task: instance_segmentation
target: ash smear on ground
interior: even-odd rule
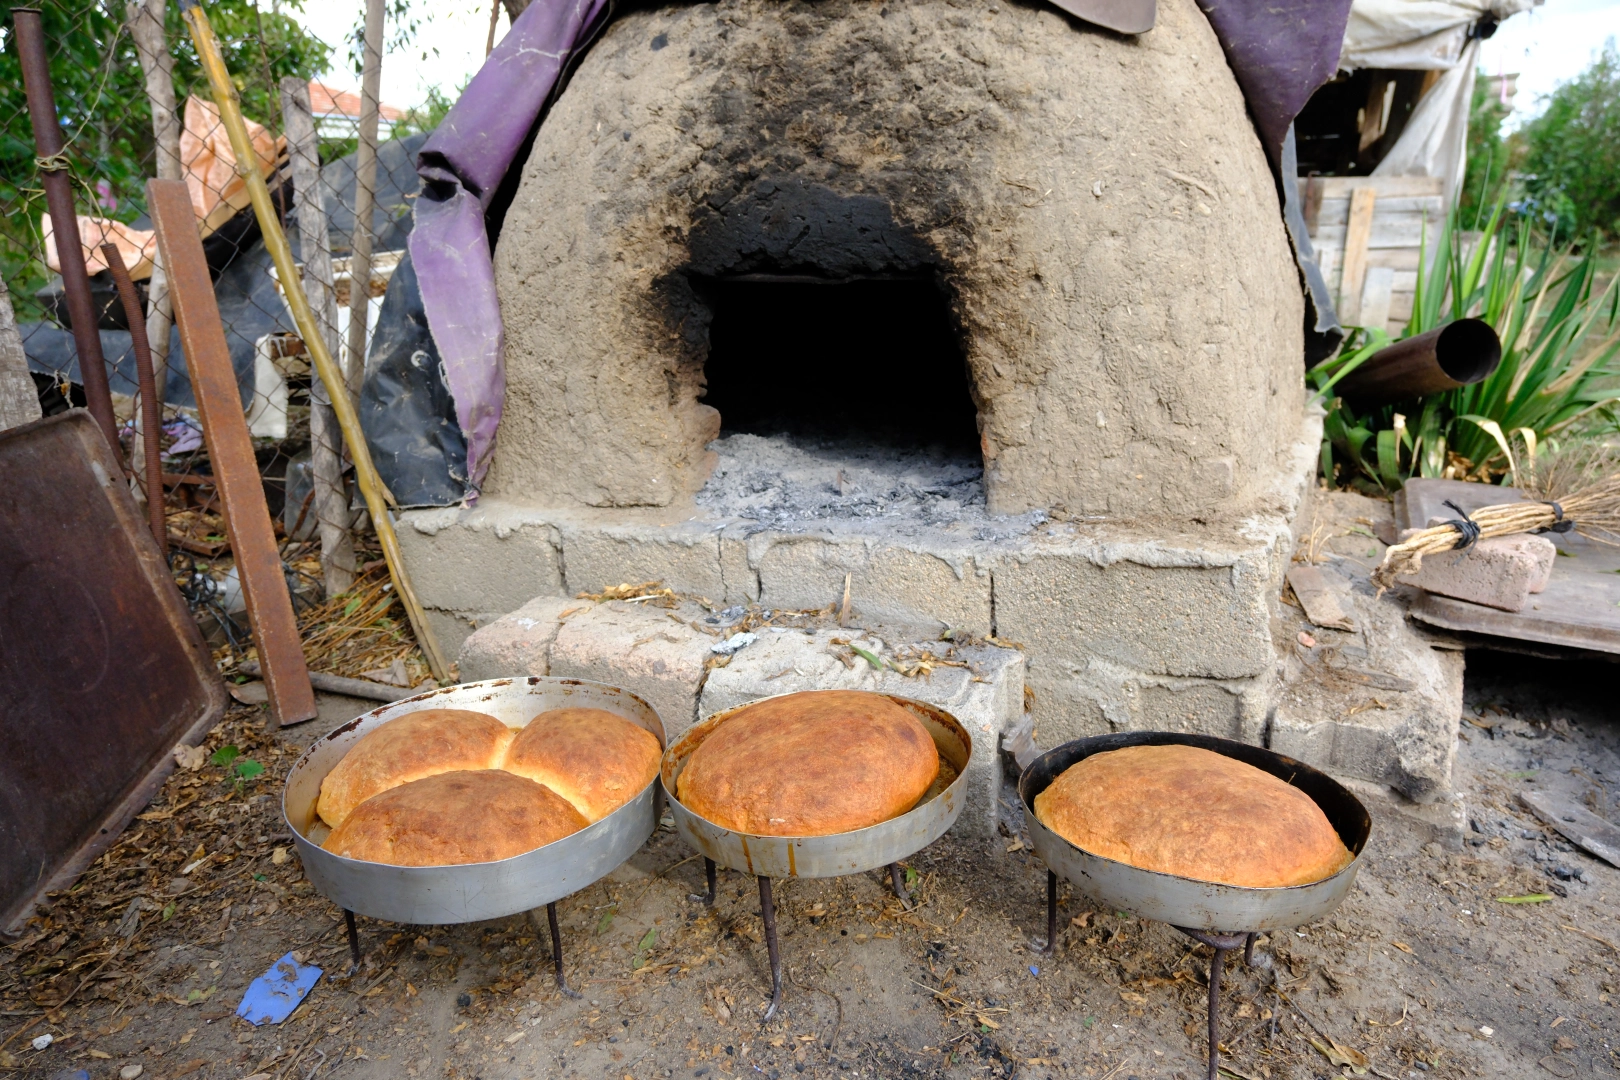
[[[870,521],[887,529],[943,529],[970,534],[977,540],[998,540],[1025,534],[1046,519],[1044,512],[1002,517],[986,512],[982,463],[975,457],[964,457],[941,448],[906,449],[800,436],[731,434],[709,443],[719,459],[713,474],[696,496],[697,505],[710,513],[753,521],[766,528],[799,529],[819,521]]]
[[[323,721],[269,734],[258,709],[238,706],[208,742],[210,753],[229,743],[267,769],[255,778],[215,765],[177,774],[107,855],[0,954],[0,1034],[13,1075],[43,1077],[81,1067],[100,1080],[138,1063],[146,1076],[280,1080],[378,1077],[510,1078],[933,1077],[1201,1078],[1206,950],[1166,927],[1099,909],[1064,886],[1059,955],[1048,960],[1024,948],[1041,921],[1045,871],[1013,834],[987,843],[947,838],[906,861],[918,873],[916,910],[903,910],[879,874],[778,884],[779,921],[790,980],[781,1017],[758,1024],[769,985],[754,881],[727,871],[713,910],[687,898],[701,889],[701,864],[667,828],[613,875],[559,903],[569,977],[584,997],[566,1000],[553,988],[547,933],[523,916],[459,926],[396,926],[360,919],[366,962],[351,978],[339,910],[305,883],[279,819],[279,781],[304,745],[364,705],[324,699]],[[1566,845],[1515,802],[1524,784],[1554,790],[1615,818],[1620,739],[1612,709],[1612,669],[1474,653],[1458,776],[1472,819],[1462,851],[1445,851],[1400,813],[1375,805],[1374,840],[1351,898],[1325,921],[1261,940],[1264,968],[1229,964],[1222,1028],[1235,1075],[1272,1080],[1339,1077],[1321,1033],[1367,1056],[1372,1075],[1387,1078],[1620,1076],[1615,1050],[1620,872]],[[232,1015],[248,982],[293,948],[327,973],[287,1023],[255,1029]],[[1554,893],[1542,904],[1504,904],[1497,897]]]

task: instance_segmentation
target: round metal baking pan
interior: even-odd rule
[[[315,812],[322,779],[361,737],[378,726],[410,712],[434,708],[461,708],[487,713],[518,729],[542,712],[565,707],[596,708],[621,716],[651,732],[665,746],[664,729],[656,710],[641,698],[616,687],[570,679],[526,677],[462,684],[428,692],[369,711],[316,741],[290,770],[282,807],[308,878],[317,890],[347,910],[400,924],[441,925],[503,917],[547,905],[595,882],[630,857],[654,831],[661,813],[661,792],[655,780],[614,812],[574,834],[521,855],[494,862],[433,867],[403,867],[339,857],[319,846],[328,831]]]
[[[1071,741],[1046,752],[1024,771],[1018,785],[1033,847],[1049,869],[1107,907],[1184,928],[1231,933],[1286,929],[1310,923],[1333,911],[1351,891],[1370,832],[1370,818],[1365,808],[1347,789],[1319,770],[1264,748],[1210,736],[1164,732],[1123,732]],[[1298,787],[1316,802],[1355,858],[1337,874],[1314,883],[1280,888],[1249,888],[1202,881],[1144,869],[1088,853],[1045,827],[1034,814],[1033,801],[1066,769],[1091,755],[1131,746],[1181,744],[1203,748],[1245,762]]]
[[[678,778],[695,750],[719,725],[756,701],[714,714],[689,730],[664,753],[661,769],[662,784],[679,834],[701,854],[721,866],[767,878],[843,876],[883,867],[922,849],[945,833],[955,822],[962,808],[965,776],[972,749],[971,735],[953,716],[935,706],[902,697],[885,695],[917,717],[931,734],[942,757],[958,770],[958,776],[941,792],[898,817],[859,830],[820,836],[794,837],[751,835],[722,827],[685,808],[674,795]]]

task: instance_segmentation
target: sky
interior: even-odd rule
[[[1620,0],[1549,0],[1542,6],[1509,18],[1482,47],[1482,65],[1487,74],[1516,73],[1521,75],[1510,129],[1541,111],[1541,97],[1586,67],[1608,37],[1620,39]],[[415,8],[432,11],[431,20],[420,29],[416,46],[408,51],[384,55],[381,96],[385,102],[405,109],[422,103],[433,86],[452,97],[484,61],[491,3],[460,0],[418,2]],[[341,43],[358,21],[361,4],[328,0],[305,0],[305,11],[299,16],[308,29],[327,42]],[[336,69],[324,78],[336,88],[358,90],[358,80],[347,65],[347,50],[340,45],[335,55]],[[509,23],[502,9],[496,38],[505,33]]]
[[[1549,0],[1542,6],[1514,16],[1503,22],[1493,37],[1481,44],[1481,65],[1486,74],[1520,73],[1514,111],[1506,126],[1512,129],[1539,113],[1543,107],[1542,97],[1587,67],[1608,38],[1620,39],[1620,0]]]
[[[429,14],[419,29],[413,49],[385,54],[382,65],[381,100],[404,110],[423,103],[432,87],[452,98],[484,61],[489,24],[490,0],[419,0],[411,6]],[[360,21],[364,5],[357,0],[348,4],[336,0],[305,0],[303,12],[293,14],[305,27],[323,41],[334,45],[334,69],[321,78],[334,89],[359,91],[359,79],[349,65],[346,38]],[[507,31],[509,23],[503,7],[498,20],[497,39]]]

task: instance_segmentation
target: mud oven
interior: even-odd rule
[[[494,255],[507,344],[505,409],[493,464],[477,507],[407,513],[402,540],[447,652],[506,614],[507,646],[527,633],[553,660],[508,656],[508,667],[567,673],[555,660],[555,627],[509,614],[538,597],[565,598],[620,583],[656,580],[717,605],[791,610],[841,603],[847,580],[854,621],[888,642],[937,640],[945,630],[1019,644],[1022,680],[995,725],[1029,707],[1041,746],[1116,728],[1192,730],[1265,741],[1278,683],[1273,615],[1310,483],[1320,420],[1307,414],[1302,380],[1302,297],[1275,185],[1225,57],[1194,0],[1160,0],[1157,28],[1138,39],[1089,27],[1049,7],[915,0],[905,4],[763,0],[641,8],[617,18],[580,64],[529,153]],[[705,708],[702,674],[691,705],[661,705],[673,732]]]

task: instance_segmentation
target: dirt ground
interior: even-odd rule
[[[0,1068],[21,1077],[72,1074],[167,1078],[560,1077],[1082,1077],[1120,1080],[1202,1076],[1206,949],[1168,928],[1095,907],[1064,885],[1060,952],[1048,961],[1025,948],[1042,918],[1044,869],[1013,835],[987,847],[946,838],[908,861],[917,876],[917,908],[906,912],[878,874],[778,884],[779,921],[790,980],[781,1016],[764,1026],[757,1020],[770,988],[754,881],[726,872],[712,911],[688,898],[702,887],[702,865],[667,826],[615,874],[560,903],[567,975],[584,996],[568,1000],[553,988],[548,937],[524,916],[454,927],[406,927],[361,920],[364,966],[351,978],[339,911],[304,882],[279,816],[279,778],[310,740],[367,706],[332,697],[318,722],[267,735],[259,708],[236,706],[207,745],[241,750],[231,772],[212,764],[178,772],[113,849],[0,953]],[[1375,805],[1373,839],[1352,897],[1326,921],[1261,940],[1259,967],[1228,964],[1222,1024],[1232,1076],[1269,1079],[1356,1075],[1328,1060],[1329,1039],[1363,1054],[1380,1077],[1620,1076],[1616,1033],[1619,873],[1544,830],[1514,799],[1525,784],[1580,800],[1613,821],[1620,806],[1620,725],[1614,712],[1614,667],[1472,652],[1457,778],[1472,819],[1463,851],[1446,852],[1395,810]],[[289,1021],[256,1029],[233,1015],[247,983],[292,949],[327,972]],[[1498,898],[1552,892],[1542,903],[1503,904]],[[242,780],[241,760],[263,763],[264,773]]]

